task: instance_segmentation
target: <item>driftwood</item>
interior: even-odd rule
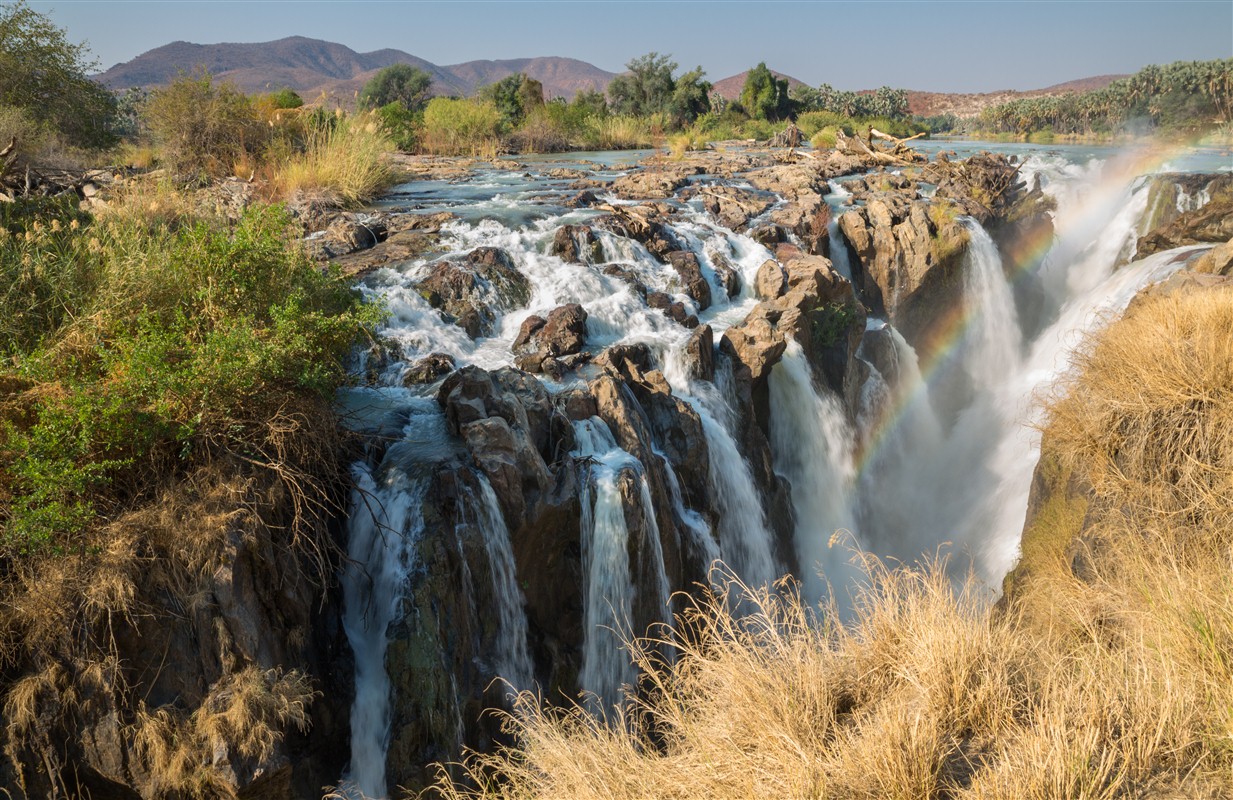
[[[794,123],[790,123],[786,128],[773,136],[768,143],[768,147],[779,148],[796,148],[800,146],[804,138],[802,132]]]
[[[58,196],[71,192],[81,199],[96,194],[100,184],[110,183],[111,178],[110,170],[91,169],[87,170],[70,170],[52,167],[38,166],[26,163],[19,169],[15,169],[19,156],[18,143],[15,137],[0,151],[0,202],[13,202],[18,196]]]

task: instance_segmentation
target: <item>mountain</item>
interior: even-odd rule
[[[403,62],[427,71],[433,76],[432,93],[443,95],[468,95],[479,87],[520,71],[544,83],[546,97],[572,97],[580,89],[604,89],[614,74],[576,59],[545,57],[496,61],[474,61],[443,67],[393,48],[361,54],[343,45],[304,37],[291,37],[267,43],[224,43],[203,45],[179,41],[148,51],[97,76],[104,85],[114,89],[165,85],[182,72],[192,72],[203,67],[219,80],[229,80],[246,92],[266,92],[287,86],[309,99],[323,92],[345,101],[381,68]]]
[[[740,73],[713,83],[713,90],[729,101],[738,100],[747,78],[749,70]],[[789,90],[806,83],[791,76],[772,70],[772,74],[781,79],[787,79],[789,86]]]
[[[951,114],[961,117],[977,117],[984,108],[1019,99],[1031,97],[1059,95],[1074,92],[1080,92],[1103,88],[1115,80],[1128,76],[1115,74],[1088,77],[1074,80],[1035,90],[1006,90],[982,93],[952,93],[908,91],[909,108],[912,114],[923,116]]]

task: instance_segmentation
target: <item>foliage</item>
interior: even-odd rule
[[[543,90],[542,83],[521,73],[514,73],[494,83],[481,88],[477,94],[479,100],[490,103],[498,109],[506,126],[511,129],[521,123],[527,115],[544,105]]]
[[[500,111],[491,103],[478,100],[441,98],[431,99],[425,110],[422,137],[422,147],[429,152],[452,155],[495,155],[498,148],[503,121]]]
[[[705,73],[700,66],[675,78],[675,85],[667,110],[673,125],[677,127],[688,125],[701,115],[709,111],[712,85],[704,79]]]
[[[287,395],[304,392],[328,397],[347,376],[345,361],[354,342],[374,326],[379,318],[339,277],[325,274],[294,247],[289,218],[278,208],[251,207],[233,228],[203,220],[186,220],[177,230],[141,214],[117,215],[89,224],[67,207],[32,211],[22,234],[7,228],[0,245],[0,272],[9,279],[0,301],[0,352],[7,358],[0,379],[6,400],[0,407],[0,484],[7,488],[0,501],[0,558],[68,550],[86,530],[141,500],[161,478],[220,451],[246,452],[250,447],[248,422]]]
[[[826,111],[848,118],[867,117],[881,117],[897,120],[904,120],[910,115],[906,90],[883,86],[871,92],[858,92],[837,90],[828,84],[823,84],[817,89],[798,94],[801,104],[800,111]]]
[[[0,104],[24,109],[36,120],[49,126],[73,145],[99,147],[113,144],[116,101],[112,94],[87,76],[98,67],[89,57],[86,45],[69,43],[64,32],[21,0],[11,5],[0,6]]]
[[[394,102],[400,102],[408,109],[414,112],[422,110],[428,101],[429,92],[432,82],[432,77],[428,72],[407,64],[395,64],[382,69],[361,89],[358,99],[359,105],[363,108],[379,108]]]
[[[403,152],[412,152],[417,148],[419,138],[418,131],[422,123],[422,113],[415,113],[405,107],[401,102],[396,101],[376,109],[376,115],[385,133],[396,148]]]
[[[979,123],[988,132],[1021,135],[1048,130],[1055,134],[1076,135],[1107,134],[1126,129],[1200,130],[1233,121],[1233,59],[1197,62],[1176,62],[1164,66],[1150,65],[1131,76],[1113,82],[1102,89],[1061,95],[1023,98],[983,109]]]
[[[145,105],[144,117],[159,151],[161,162],[173,173],[191,181],[234,174],[236,165],[261,153],[269,140],[270,129],[261,123],[250,100],[231,83],[215,84],[209,74],[191,75],[182,74],[166,87],[154,91]]]
[[[668,111],[675,88],[673,73],[678,66],[669,56],[652,52],[629,61],[626,65],[628,72],[615,77],[608,86],[609,103],[613,113],[625,116],[643,116]]]
[[[766,67],[765,62],[761,62],[748,72],[740,97],[741,106],[754,118],[764,120],[779,120],[787,117],[791,111],[791,105],[788,95],[788,80],[778,78]]]
[[[276,109],[282,110],[299,108],[304,105],[303,98],[296,92],[288,88],[283,88],[269,95],[272,106]]]
[[[579,90],[570,104],[570,110],[584,118],[589,116],[602,117],[608,115],[608,107],[606,97],[603,92],[594,90]]]

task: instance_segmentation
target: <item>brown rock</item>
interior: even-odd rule
[[[704,310],[710,307],[712,301],[711,288],[702,273],[700,264],[695,254],[687,251],[675,251],[667,254],[667,262],[676,272],[683,284],[687,294],[695,300],[700,311]]]
[[[776,260],[766,260],[758,270],[755,280],[755,294],[759,299],[768,300],[774,299],[780,296],[787,290],[787,274]]]
[[[530,285],[526,278],[517,270],[508,254],[496,248],[485,247],[476,249],[462,258],[442,260],[431,265],[428,277],[417,284],[417,290],[431,306],[439,310],[446,319],[462,328],[473,338],[494,335],[497,313],[525,306],[530,297]]]
[[[598,263],[604,260],[603,248],[589,225],[563,225],[556,232],[549,253],[571,263]]]
[[[407,386],[431,383],[453,371],[457,365],[450,355],[442,353],[432,353],[416,361],[409,367],[403,377],[403,383]]]

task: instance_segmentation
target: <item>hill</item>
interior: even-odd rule
[[[734,101],[738,99],[746,81],[749,69],[738,74],[714,82],[713,90],[727,100]],[[788,80],[790,90],[800,85],[806,85],[803,81],[771,69],[775,77]]]
[[[479,87],[520,71],[544,83],[546,97],[572,97],[579,89],[603,89],[614,75],[583,61],[568,58],[544,57],[496,61],[473,61],[444,67],[392,48],[361,54],[343,45],[304,37],[290,37],[267,43],[222,43],[205,45],[179,41],[148,51],[97,76],[108,88],[151,87],[167,84],[180,73],[203,68],[219,79],[230,80],[245,92],[260,92],[287,87],[309,97],[323,92],[345,101],[381,68],[397,63],[408,63],[433,75],[433,93],[445,95],[468,95]]]

